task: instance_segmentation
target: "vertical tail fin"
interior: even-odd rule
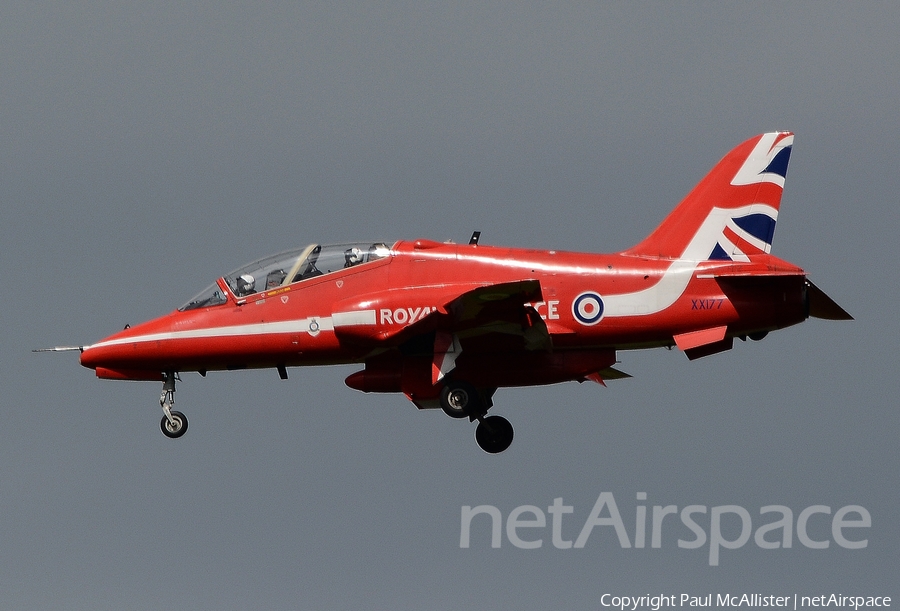
[[[680,259],[701,260],[714,259],[748,261],[748,255],[770,251],[793,141],[793,134],[789,132],[771,132],[752,138],[733,149],[710,171],[647,238],[622,254]]]

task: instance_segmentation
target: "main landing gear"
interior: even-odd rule
[[[491,406],[490,396],[493,392],[487,393],[481,392],[469,383],[462,381],[448,381],[442,390],[440,397],[440,404],[443,411],[452,418],[468,418],[472,421],[478,421],[475,433],[476,442],[483,451],[492,454],[503,452],[511,445],[514,434],[513,427],[505,418],[496,415],[486,417],[486,413]]]
[[[480,448],[486,452],[492,454],[503,452],[511,445],[514,434],[513,428],[509,421],[501,416],[496,415],[487,417],[482,416],[478,417],[479,423],[476,428],[475,433],[475,439]]]
[[[177,374],[173,372],[164,372],[163,388],[160,398],[160,405],[164,413],[160,423],[160,427],[163,434],[167,437],[175,439],[181,437],[187,431],[188,425],[187,418],[180,412],[171,409],[174,403],[175,385]]]

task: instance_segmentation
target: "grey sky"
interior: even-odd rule
[[[597,609],[601,594],[745,592],[897,596],[900,526],[896,343],[898,336],[896,262],[900,77],[900,7],[891,3],[689,3],[383,3],[91,2],[6,3],[0,9],[0,258],[7,272],[0,357],[4,423],[0,446],[0,608],[128,609],[363,608]],[[807,269],[812,279],[858,319],[848,324],[814,320],[695,363],[666,350],[619,354],[630,381],[499,391],[495,409],[516,427],[515,443],[499,457],[478,451],[469,425],[435,412],[420,413],[402,396],[362,395],[342,384],[353,368],[293,370],[285,383],[272,371],[185,376],[176,398],[192,429],[176,443],[159,434],[158,384],[100,382],[71,355],[30,354],[33,347],[86,343],[177,307],[220,274],[265,254],[315,241],[417,238],[465,240],[477,228],[485,243],[596,251],[619,251],[643,238],[720,157],[745,138],[776,128],[797,133],[773,252]],[[678,548],[684,530],[665,534],[662,549],[620,549],[611,528],[597,528],[584,550],[555,550],[547,527],[540,550],[490,549],[487,527],[474,529],[471,549],[459,548],[461,505],[549,507],[557,496],[575,508],[563,535],[574,540],[600,492],[612,491],[630,531],[638,492],[647,492],[646,505],[741,505],[762,525],[758,508],[776,503],[791,507],[863,505],[873,516],[866,550],[784,548],[723,550],[720,567],[709,567],[705,551]],[[824,518],[810,532],[827,538]]]

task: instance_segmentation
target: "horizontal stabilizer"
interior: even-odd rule
[[[833,320],[853,320],[852,316],[820,289],[807,279],[806,281],[807,289],[807,297],[809,312],[809,316],[822,319]]]

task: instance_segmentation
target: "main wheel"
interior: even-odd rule
[[[173,439],[181,437],[186,431],[188,427],[188,422],[183,413],[173,410],[171,413],[174,423],[169,421],[169,419],[164,415],[161,420],[160,427],[163,434],[168,437]]]
[[[502,452],[508,448],[512,442],[514,434],[513,428],[509,421],[502,417],[495,415],[482,419],[476,428],[475,433],[475,438],[477,443],[482,450],[488,453],[494,454]]]
[[[481,399],[479,393],[471,384],[460,381],[452,381],[447,383],[441,391],[440,400],[440,404],[443,411],[449,416],[453,418],[464,418],[474,414],[476,417],[481,409]]]

